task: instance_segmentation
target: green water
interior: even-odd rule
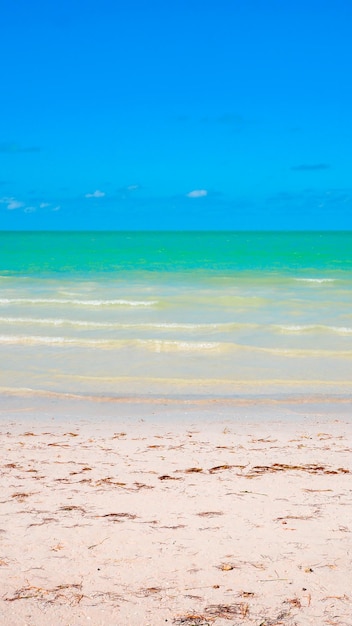
[[[308,272],[312,270],[333,271],[352,271],[352,232],[162,232],[1,232],[0,237],[0,273],[5,274],[47,274],[69,272],[78,274],[127,271],[179,272],[192,270],[225,272],[263,271],[271,272]]]
[[[350,395],[352,374],[352,232],[315,233],[155,232],[57,232],[22,233],[4,232],[0,234],[0,390],[14,394],[29,392],[108,396],[130,395],[231,397],[238,395]]]

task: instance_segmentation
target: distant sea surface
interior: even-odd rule
[[[352,232],[1,232],[0,237],[0,388],[3,393],[64,394],[112,397],[190,397],[199,398],[308,396],[312,395],[348,397],[352,390]]]

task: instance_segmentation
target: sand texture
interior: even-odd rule
[[[202,424],[200,417],[191,424],[139,422],[79,423],[1,421],[0,622],[7,626],[80,626],[91,623],[95,626],[207,626],[253,625],[258,626],[352,625],[351,554],[352,510],[351,481],[352,439],[348,419],[324,419],[301,423],[245,423],[218,422]]]

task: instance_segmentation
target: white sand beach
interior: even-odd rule
[[[67,408],[52,403],[50,410],[39,412],[33,402],[22,403],[22,409],[12,400],[1,405],[0,621],[8,626],[29,625],[159,626],[167,624],[193,626],[242,624],[268,626],[351,625],[352,601],[350,582],[351,560],[351,472],[352,432],[348,416],[350,405],[271,404],[209,403],[204,406],[190,403],[135,404],[117,403],[107,411],[103,403],[91,403],[91,416],[80,403],[74,406],[75,422]]]

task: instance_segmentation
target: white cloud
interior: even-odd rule
[[[32,213],[36,211],[36,207],[32,206],[27,206],[29,207],[25,207],[24,212],[27,213]]]
[[[186,194],[187,197],[191,198],[195,198],[204,197],[208,195],[208,191],[204,189],[196,189],[198,190],[194,190]]]
[[[39,208],[46,208],[50,206],[50,203],[45,202],[41,202],[43,203],[40,203]]]
[[[106,195],[105,192],[99,191],[101,190],[97,190],[92,193],[86,193],[85,196],[87,198],[101,198],[105,196]]]
[[[7,205],[7,209],[12,210],[16,209],[21,208],[25,205],[23,204],[25,203],[21,202],[15,200],[13,200]]]
[[[7,205],[7,209],[9,210],[13,210],[21,208],[25,206],[26,205],[22,202],[18,201],[13,197],[3,197],[0,199],[0,203],[5,204]]]
[[[127,188],[128,191],[133,191],[139,189],[140,186],[135,184],[131,184],[133,185],[128,185]]]
[[[61,207],[62,206],[58,205],[51,209],[53,212],[59,211],[61,208]]]

